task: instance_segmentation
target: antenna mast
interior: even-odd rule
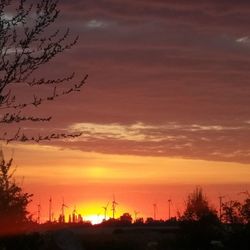
[[[153,204],[154,214],[154,220],[156,220],[157,208],[157,204],[155,203]]]
[[[172,200],[170,199],[168,199],[168,217],[169,221],[171,217],[171,204]]]
[[[49,222],[52,222],[52,199],[50,196],[49,203]]]
[[[107,216],[107,210],[109,205],[109,201],[107,204],[107,205],[102,207],[104,210],[104,219],[106,222]]]
[[[115,197],[113,196],[112,206],[112,210],[111,208],[113,215],[113,219],[115,219],[116,206],[119,204],[115,201]]]
[[[61,209],[62,213],[62,221],[64,224],[65,220],[65,208],[68,206],[64,203],[64,199],[63,197],[63,201]]]

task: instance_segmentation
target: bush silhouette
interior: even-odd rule
[[[20,186],[18,186],[13,177],[14,171],[11,172],[12,159],[6,162],[2,159],[0,162],[0,222],[1,220],[0,227],[0,233],[1,235],[5,234],[16,233],[25,229],[25,227],[31,219],[27,210],[27,206],[31,201],[32,195],[24,192]]]

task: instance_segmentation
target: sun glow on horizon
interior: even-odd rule
[[[108,202],[104,201],[90,201],[86,203],[80,202],[71,202],[73,201],[65,198],[65,203],[67,203],[64,213],[66,223],[74,222],[73,218],[76,217],[75,222],[90,222],[92,225],[99,224],[106,220],[113,218],[112,205],[112,201]],[[29,209],[35,221],[37,220],[37,204],[43,204],[41,211],[41,215],[40,219],[41,223],[46,223],[49,219],[48,214],[46,210],[46,205],[49,206],[48,201],[44,199],[46,197],[42,197],[43,199],[39,199],[39,201],[35,199],[35,202],[30,203]],[[129,213],[133,214],[133,209],[126,206],[126,202],[120,202],[116,206],[115,215],[115,219],[119,219],[121,215],[125,213]],[[58,221],[62,211],[61,204],[58,200],[53,199],[52,208],[53,220]],[[106,209],[106,213],[105,211],[104,207]]]
[[[23,190],[34,194],[33,201],[29,208],[36,219],[37,213],[37,204],[41,203],[42,207],[41,216],[41,221],[46,222],[48,218],[49,196],[53,199],[52,207],[55,220],[57,220],[61,212],[62,200],[62,194],[68,207],[65,211],[66,222],[76,206],[77,213],[81,214],[84,221],[88,220],[93,224],[99,224],[104,218],[104,207],[109,202],[106,218],[112,218],[111,205],[114,193],[118,204],[115,218],[119,218],[123,213],[128,212],[134,217],[134,210],[140,211],[140,217],[153,217],[153,211],[152,204],[156,202],[159,206],[159,218],[167,218],[168,211],[167,200],[172,197],[174,205],[171,213],[174,217],[177,211],[182,210],[184,199],[188,193],[197,185],[208,186],[207,192],[212,198],[213,202],[217,207],[219,192],[225,194],[233,192],[233,186],[237,192],[248,189],[250,175],[249,164],[244,164],[232,162],[220,162],[181,158],[107,154],[66,149],[62,150],[54,146],[22,145],[16,145],[16,157],[15,164],[19,164],[15,177],[21,182],[25,176]]]
[[[84,221],[88,221],[91,222],[92,225],[94,225],[102,223],[105,219],[106,218],[102,215],[98,214],[93,214],[91,215],[87,215],[83,217]],[[106,217],[107,221],[109,218],[110,217]]]

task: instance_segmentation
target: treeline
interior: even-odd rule
[[[186,199],[184,212],[176,217],[166,220],[155,220],[152,218],[139,218],[133,220],[131,214],[125,213],[119,218],[106,220],[98,226],[92,226],[90,222],[70,223],[63,223],[51,222],[41,225],[34,221],[27,209],[27,205],[31,202],[32,195],[24,192],[15,180],[13,176],[15,171],[11,168],[12,164],[12,160],[6,162],[3,159],[0,163],[0,249],[17,249],[13,240],[19,239],[23,243],[19,243],[18,249],[34,249],[38,249],[42,240],[40,232],[45,232],[49,230],[59,230],[72,227],[92,227],[96,228],[101,227],[114,227],[114,232],[119,233],[123,233],[128,227],[146,228],[157,231],[162,237],[162,233],[167,234],[173,234],[172,238],[167,238],[166,242],[160,244],[170,244],[172,249],[237,249],[250,250],[250,197],[248,192],[245,192],[245,197],[242,202],[233,200],[222,202],[219,211],[212,207],[203,191],[201,187],[196,187],[192,193],[190,193]],[[32,242],[32,247],[28,245]],[[26,246],[23,248],[22,244]]]
[[[210,204],[204,192],[201,187],[196,187],[194,191],[187,196],[184,206],[184,211],[182,214],[178,213],[177,216],[166,221],[160,220],[156,220],[150,217],[145,219],[141,218],[132,219],[132,215],[128,213],[124,213],[120,218],[114,219],[104,220],[102,224],[105,225],[122,224],[127,225],[131,224],[140,225],[145,225],[161,224],[165,222],[169,223],[187,221],[199,221],[208,220],[215,223],[228,224],[250,224],[250,195],[247,191],[243,193],[245,195],[245,199],[241,202],[237,200],[221,201],[219,212],[213,207]],[[12,169],[12,159],[7,162],[3,158],[0,162],[0,222],[1,220],[0,229],[0,233],[4,233],[4,231],[26,229],[28,224],[33,226],[38,222],[33,219],[27,209],[28,204],[32,201],[32,195],[23,191],[21,186],[16,183],[14,176],[15,169]],[[83,224],[83,219],[77,221]],[[66,220],[64,220],[59,222],[61,225]],[[89,222],[84,222],[87,226]]]

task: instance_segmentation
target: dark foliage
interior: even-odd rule
[[[220,239],[221,235],[221,226],[215,210],[210,206],[208,201],[201,188],[197,187],[188,197],[186,203],[186,207],[184,212],[180,219],[180,227],[181,229],[179,235],[179,244],[187,249],[210,249],[210,245],[212,240],[216,240]]]
[[[222,209],[223,211],[222,215],[222,219],[225,223],[232,224],[236,224],[243,223],[243,218],[241,213],[242,209],[242,205],[239,201],[231,200],[226,202],[225,201],[222,205]]]
[[[218,220],[216,210],[211,207],[206,197],[203,192],[202,188],[198,187],[196,187],[196,189],[190,194],[189,195],[186,202],[186,207],[184,212],[182,216],[181,215],[181,220],[190,221],[198,221],[209,220]]]
[[[0,237],[0,249],[11,250],[35,250],[40,249],[41,245],[43,245],[43,240],[40,234],[38,233],[30,233],[32,234],[27,234],[11,235],[3,237]]]
[[[244,202],[241,209],[241,214],[243,218],[243,220],[244,222],[249,224],[250,226],[250,198],[246,198]]]
[[[0,227],[0,234],[10,234],[17,233],[24,230],[31,221],[29,214],[27,210],[27,206],[31,201],[32,195],[27,193],[23,192],[22,188],[16,183],[13,177],[14,171],[11,172],[12,159],[6,163],[3,159],[0,163],[0,222],[1,220]]]

